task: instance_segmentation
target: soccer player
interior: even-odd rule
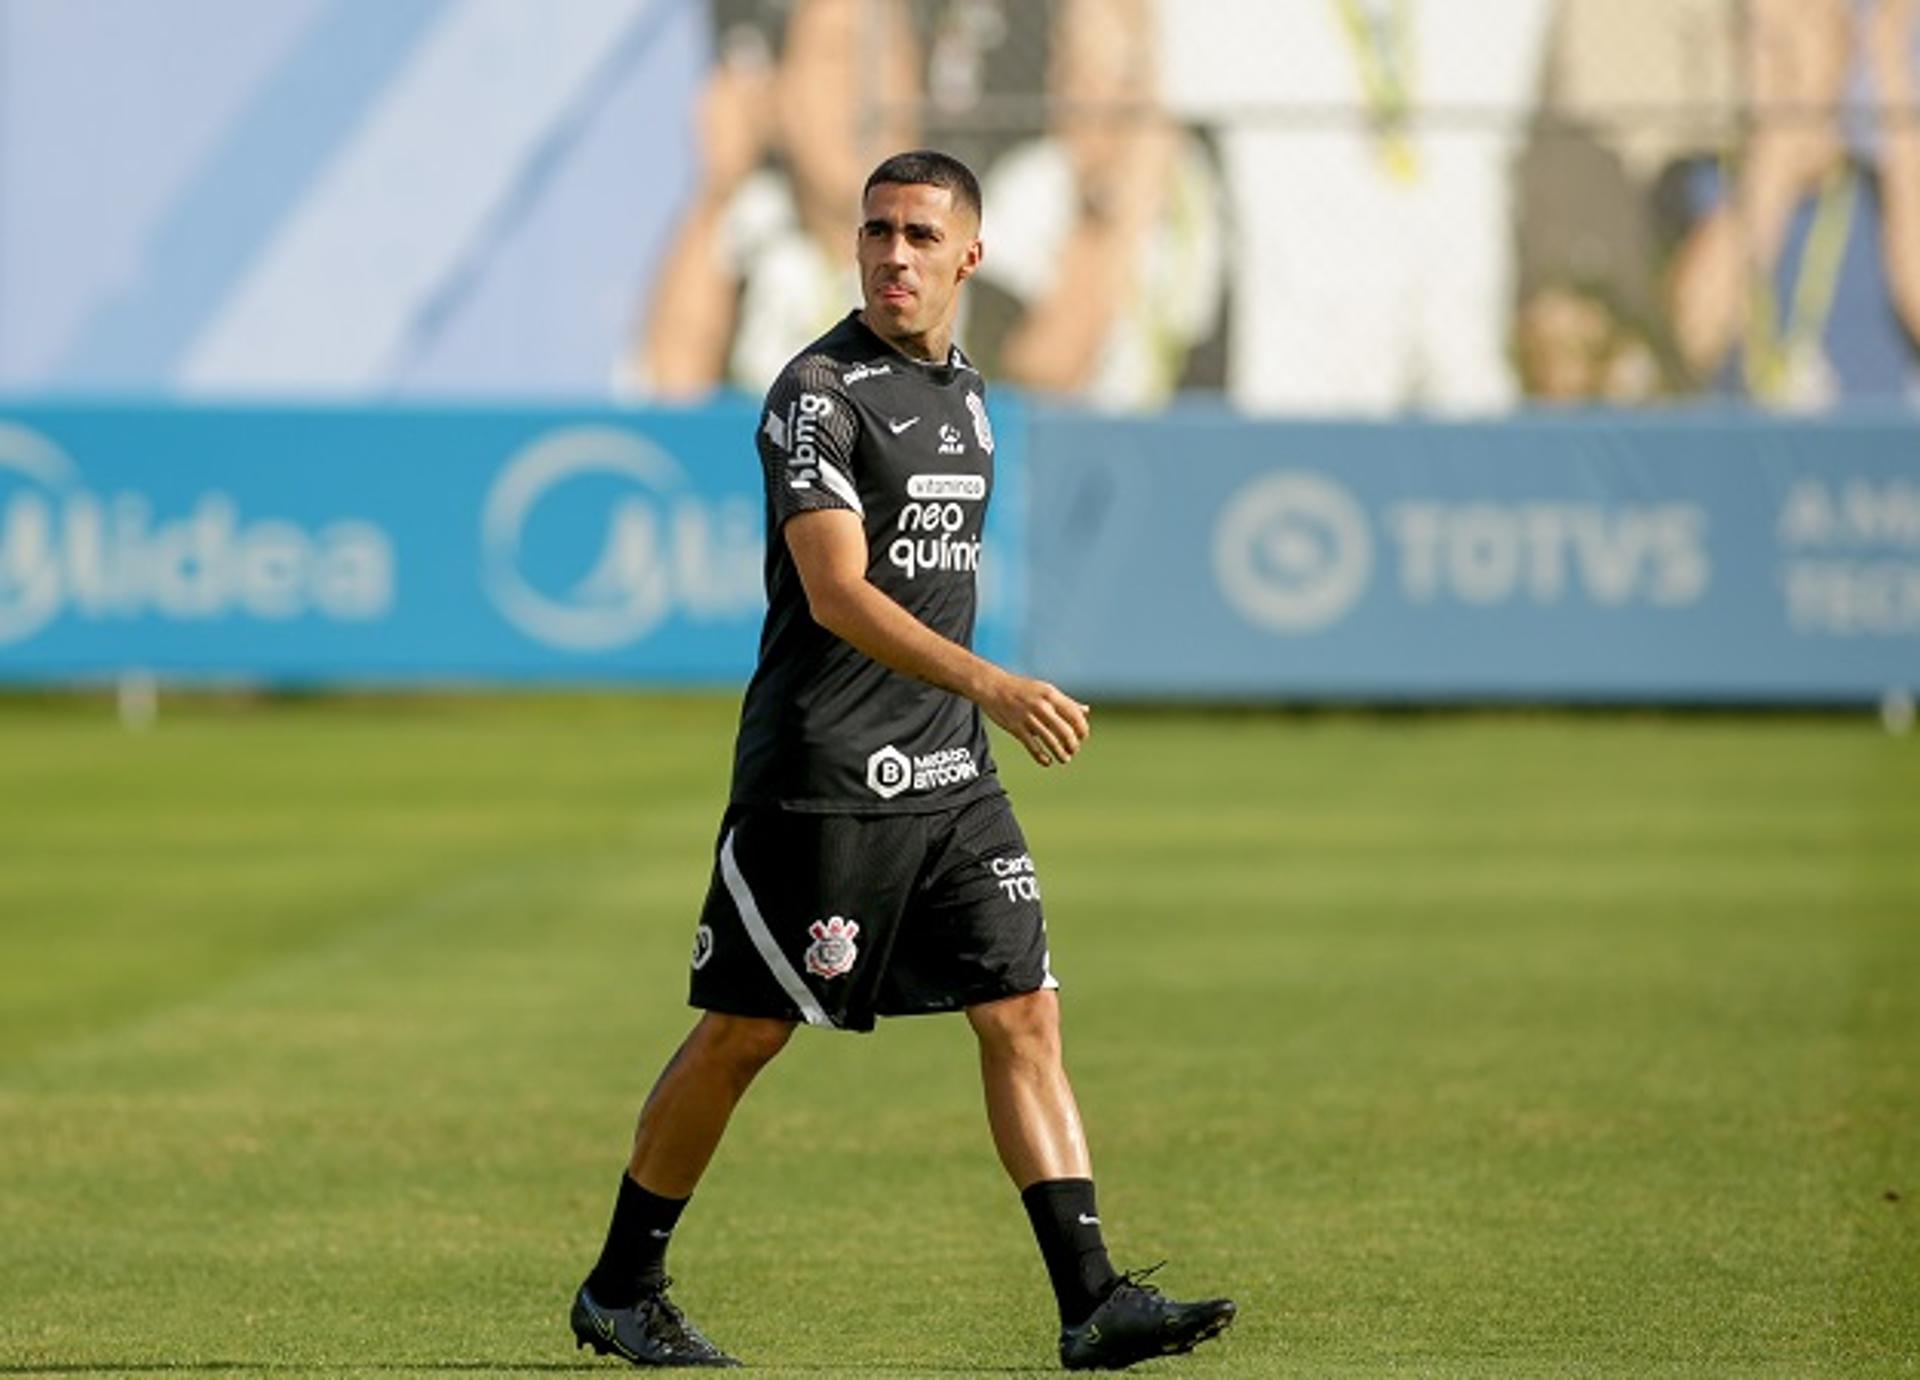
[[[1033,864],[992,762],[980,715],[985,712],[1043,766],[1071,761],[1089,736],[1088,709],[1049,683],[1014,674],[968,651],[994,444],[981,379],[952,339],[960,288],[981,262],[979,187],[970,169],[937,151],[891,156],[868,177],[856,251],[865,304],[792,360],[771,388],[756,433],[767,489],[766,621],[737,739],[732,788],[692,956],[691,1003],[704,1012],[647,1097],[601,1258],[575,1296],[569,1321],[579,1343],[639,1365],[735,1365],[668,1301],[665,1247],[742,1094],[799,1025],[870,1031],[877,1016],[963,1010],[978,1039],[990,1126],[1001,1161],[1020,1192],[1058,1301],[1061,1361],[1069,1368],[1119,1368],[1148,1357],[1187,1351],[1232,1322],[1232,1301],[1176,1302],[1108,1262],[1078,1109],[1061,1060],[1058,1004]]]

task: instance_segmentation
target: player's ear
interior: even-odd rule
[[[963,281],[976,271],[984,256],[984,244],[979,238],[975,237],[968,244],[959,266],[957,281]]]

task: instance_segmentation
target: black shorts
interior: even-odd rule
[[[790,812],[774,808],[730,807],[723,820],[714,874],[695,939],[690,989],[692,1006],[723,1013],[788,1019],[842,1029],[870,1031],[877,1016],[949,1011],[1057,985],[1051,974],[1039,889],[1026,843],[1005,795],[993,795],[939,813],[867,816]]]

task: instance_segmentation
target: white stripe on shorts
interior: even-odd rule
[[[809,1025],[832,1028],[834,1024],[799,974],[794,969],[772,936],[736,862],[733,846],[735,831],[730,829],[720,849],[719,860],[723,880],[752,941],[776,979],[801,1012]]]

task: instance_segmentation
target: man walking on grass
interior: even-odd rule
[[[569,1322],[580,1344],[642,1366],[735,1366],[668,1301],[664,1261],[668,1240],[746,1088],[801,1024],[869,1032],[878,1016],[963,1010],[978,1040],[990,1127],[1001,1162],[1021,1193],[1059,1305],[1061,1362],[1070,1369],[1120,1368],[1149,1357],[1186,1351],[1224,1330],[1236,1311],[1227,1298],[1182,1304],[1111,1266],[1102,1237],[1086,1141],[1061,1056],[1058,1002],[1033,863],[991,760],[981,714],[994,720],[1042,766],[1067,763],[1088,739],[1088,708],[1046,682],[1014,674],[971,653],[978,565],[994,448],[981,378],[952,340],[960,287],[981,262],[979,185],[963,163],[921,150],[888,158],[868,178],[856,248],[865,304],[789,363],[769,392],[756,435],[767,487],[766,625],[745,701],[711,888],[696,932],[690,1001],[704,1012],[646,1099],[602,1256],[575,1296]]]

